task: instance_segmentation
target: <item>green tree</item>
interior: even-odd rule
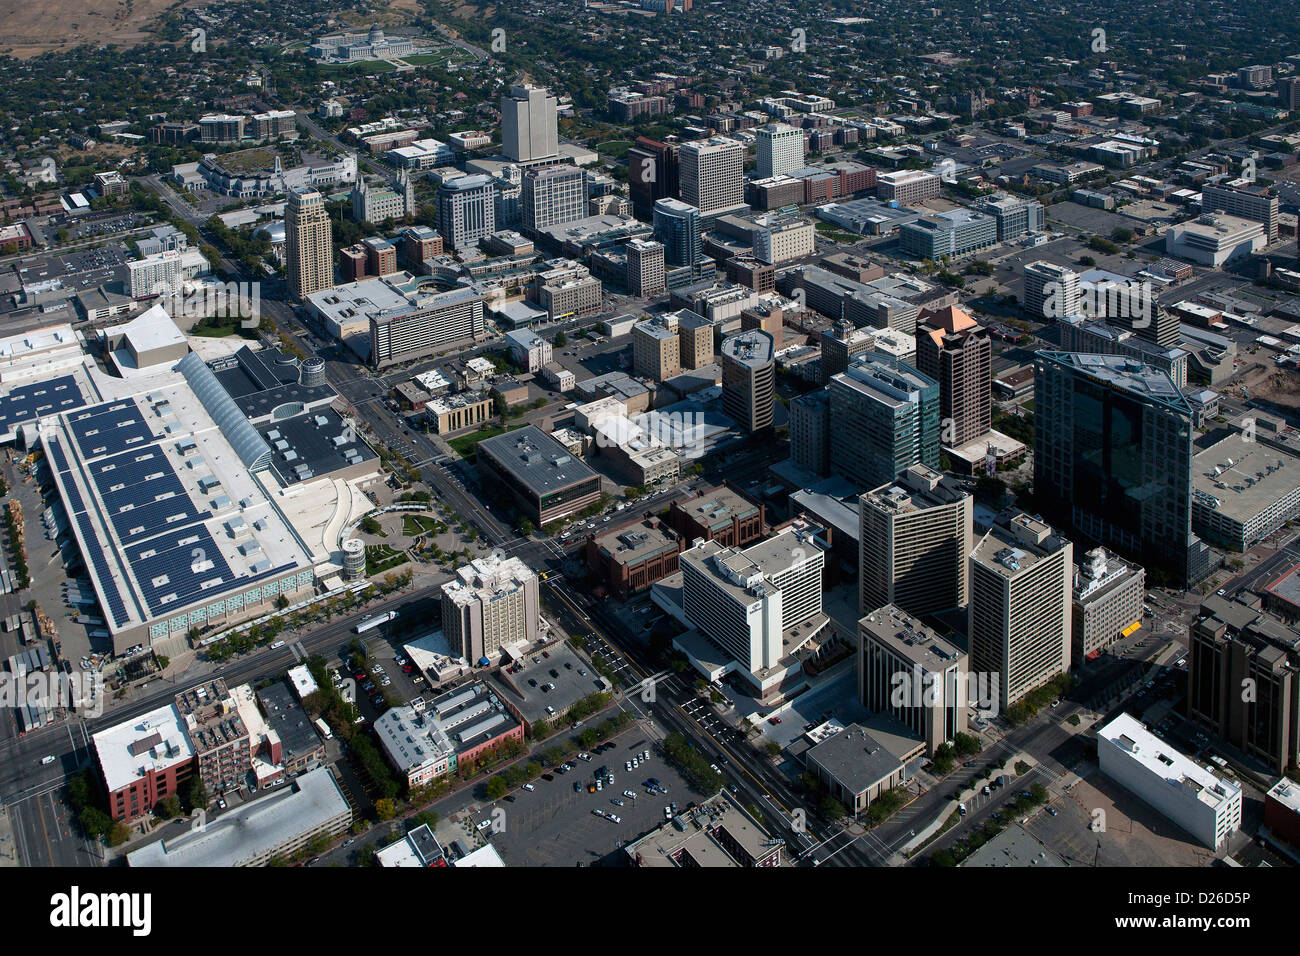
[[[502,798],[508,792],[508,785],[502,776],[498,775],[489,779],[485,786],[485,792],[488,798],[492,800],[497,800]]]

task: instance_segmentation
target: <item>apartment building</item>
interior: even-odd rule
[[[518,558],[486,555],[458,568],[454,579],[442,585],[442,621],[443,633],[454,652],[473,664],[485,659],[495,660],[503,647],[534,642],[539,635],[539,587],[537,575]]]

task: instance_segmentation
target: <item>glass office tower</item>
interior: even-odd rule
[[[1035,359],[1035,391],[1034,490],[1037,503],[1059,523],[1067,524],[1077,536],[1125,553],[1142,562],[1156,579],[1163,574],[1173,585],[1188,586],[1209,574],[1209,550],[1191,531],[1193,435],[1192,409],[1166,372],[1121,356],[1039,351]]]

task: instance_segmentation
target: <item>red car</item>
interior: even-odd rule
[[[769,723],[774,725],[782,723],[782,718],[778,716],[776,717],[772,717],[769,721]]]

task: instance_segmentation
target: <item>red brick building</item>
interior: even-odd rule
[[[172,703],[134,719],[96,733],[92,739],[102,779],[108,795],[109,812],[112,819],[130,822],[151,813],[160,801],[178,792],[187,783],[194,771],[194,753],[179,709]]]
[[[587,535],[585,557],[589,573],[607,588],[609,592],[622,600],[646,590],[654,583],[678,570],[682,539],[673,529],[657,519],[647,518],[599,535]]]
[[[714,541],[726,547],[742,548],[762,538],[764,526],[764,507],[749,500],[729,486],[724,486],[693,499],[672,502],[667,519],[668,523],[679,535],[687,548],[697,538]]]

